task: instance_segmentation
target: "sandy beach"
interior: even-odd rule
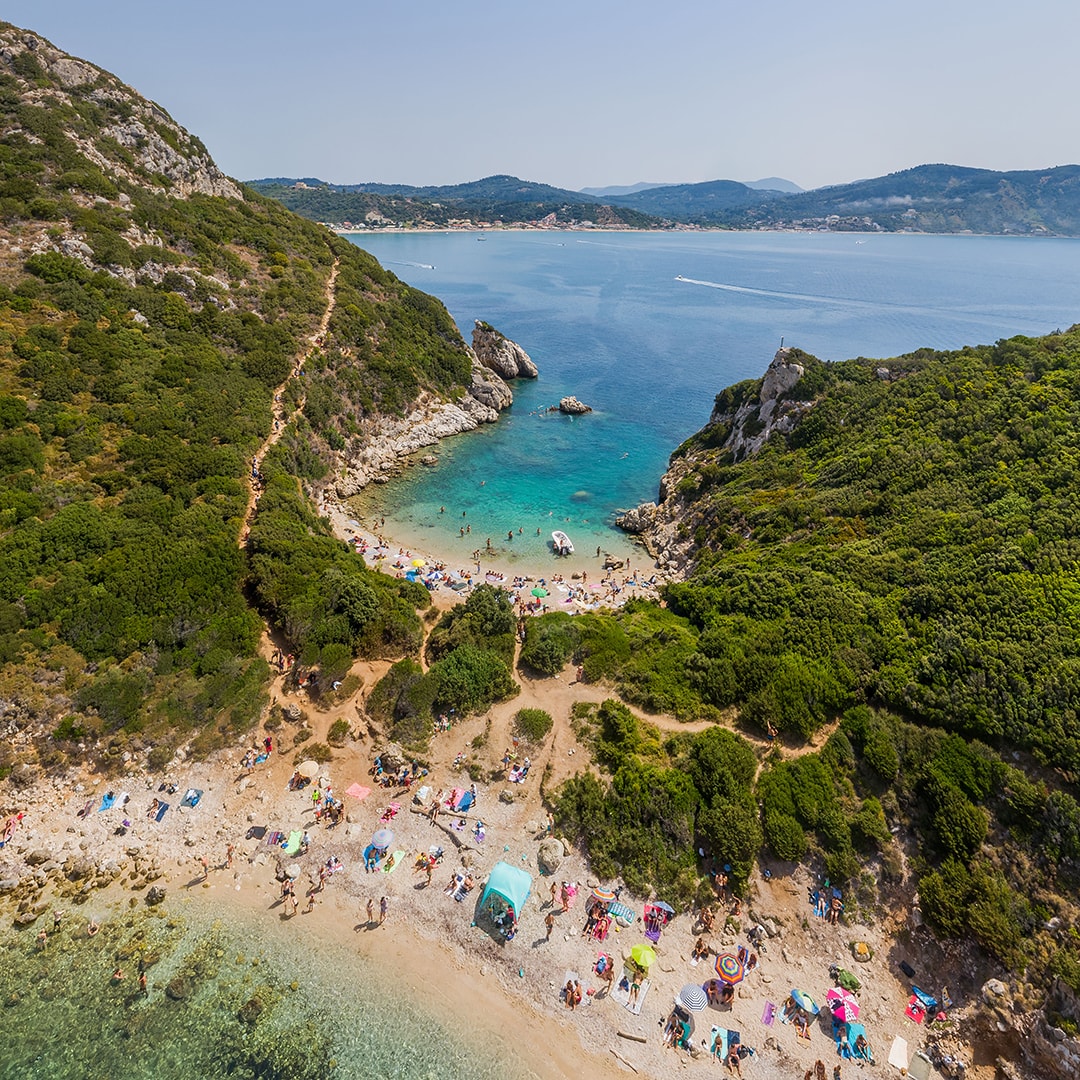
[[[593,969],[600,952],[612,956],[619,974],[632,946],[643,941],[642,898],[622,894],[636,921],[599,942],[582,937],[589,889],[598,883],[579,854],[571,849],[552,878],[540,875],[535,856],[547,822],[540,784],[550,789],[589,763],[567,720],[572,702],[607,697],[604,687],[576,684],[570,669],[554,680],[524,680],[520,696],[434,736],[426,774],[409,790],[376,787],[368,768],[383,743],[366,728],[361,696],[323,711],[303,695],[281,700],[300,704],[314,740],[323,740],[332,721],[344,715],[354,727],[355,738],[326,764],[315,781],[343,802],[346,820],[331,828],[317,822],[309,788],[290,791],[289,780],[305,751],[292,724],[271,736],[286,752],[275,752],[249,776],[240,764],[250,736],[207,762],[176,761],[163,777],[135,771],[108,780],[85,772],[27,794],[15,841],[0,853],[0,878],[24,875],[26,854],[43,849],[60,862],[69,854],[85,854],[101,865],[132,866],[132,850],[159,865],[169,902],[219,903],[223,918],[234,903],[261,920],[267,935],[303,935],[335,943],[384,964],[410,995],[427,995],[438,1012],[527,1061],[538,1078],[574,1075],[631,1075],[630,1069],[665,1079],[692,1069],[718,1069],[701,1044],[715,1026],[736,1031],[756,1053],[742,1062],[742,1076],[763,1078],[799,1077],[820,1058],[831,1070],[840,1060],[828,1030],[816,1023],[807,1043],[789,1025],[761,1023],[767,1002],[780,1006],[792,988],[803,988],[823,1002],[831,964],[858,969],[863,1022],[881,1068],[894,1036],[902,1033],[914,1052],[924,1033],[903,1015],[909,989],[895,964],[897,927],[887,924],[836,927],[812,915],[807,871],[773,866],[768,877],[756,874],[739,917],[707,937],[713,953],[695,967],[691,962],[698,912],[680,912],[663,931],[640,1013],[633,1013],[608,993]],[[747,944],[747,931],[758,919],[775,927],[756,970],[739,983],[731,1009],[708,1008],[694,1017],[693,1053],[662,1047],[663,1024],[681,987],[713,978],[715,955]],[[475,906],[483,881],[498,860],[525,868],[534,880],[515,940],[507,942]],[[518,707],[546,707],[557,722],[542,746],[519,748],[532,759],[526,783],[511,785],[500,763]],[[299,907],[331,856],[344,864],[315,895],[314,910],[287,917],[280,903],[280,874],[297,862]],[[375,828],[392,827],[400,862],[392,872],[365,873],[363,853]],[[433,826],[425,812],[436,792],[472,785],[477,788],[477,806],[466,815],[443,813]],[[941,958],[932,938],[905,935],[904,956],[930,979]],[[288,858],[259,831],[308,830],[312,842],[306,854]],[[165,780],[176,786],[171,809],[159,823],[145,815]],[[477,888],[459,903],[443,891],[455,872],[473,874]],[[131,796],[127,807],[76,816],[89,800],[95,808],[106,790]],[[573,1012],[558,997],[567,972],[577,972],[584,997]],[[551,903],[551,882],[577,884],[569,911]],[[430,885],[414,865],[419,855],[442,848]],[[385,925],[367,923],[366,904],[384,897],[390,902]],[[870,942],[877,960],[855,964],[850,947],[855,939]],[[178,805],[189,786],[204,792],[194,809]],[[357,665],[369,687],[383,665]],[[373,789],[361,800],[345,793],[354,783]],[[663,728],[694,730],[669,718],[652,717]],[[100,895],[86,906],[110,918]],[[132,827],[120,837],[114,828],[125,813]],[[546,941],[545,917],[554,913],[554,931]],[[233,867],[225,867],[228,844],[234,845]],[[969,987],[951,988],[958,1004]],[[419,787],[429,788],[420,804],[413,799]]]

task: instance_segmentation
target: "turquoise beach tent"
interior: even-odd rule
[[[492,895],[499,897],[513,910],[515,918],[520,918],[522,908],[531,891],[532,879],[528,872],[501,861],[493,867],[480,900],[480,906],[483,907]]]

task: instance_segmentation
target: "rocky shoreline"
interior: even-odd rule
[[[403,471],[412,455],[425,448],[437,445],[442,439],[476,429],[482,424],[495,422],[502,411],[513,404],[513,393],[506,379],[537,378],[539,370],[524,349],[488,324],[477,320],[469,353],[472,359],[471,383],[467,391],[454,401],[446,401],[424,392],[404,418],[380,417],[371,425],[359,450],[343,460],[342,468],[334,486],[336,497],[343,499],[356,495],[371,483],[384,483]]]

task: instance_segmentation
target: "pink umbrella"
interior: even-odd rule
[[[826,1000],[832,1009],[834,1017],[841,1022],[848,1022],[857,1019],[859,1014],[859,1006],[855,997],[847,989],[833,988],[826,994]]]

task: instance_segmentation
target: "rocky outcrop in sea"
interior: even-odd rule
[[[560,412],[570,415],[579,415],[589,413],[593,411],[591,407],[580,401],[574,396],[567,396],[560,400],[558,408]]]
[[[539,375],[537,367],[522,347],[506,337],[487,323],[477,319],[473,333],[472,348],[479,363],[484,367],[494,372],[502,379],[527,378],[535,378]]]

